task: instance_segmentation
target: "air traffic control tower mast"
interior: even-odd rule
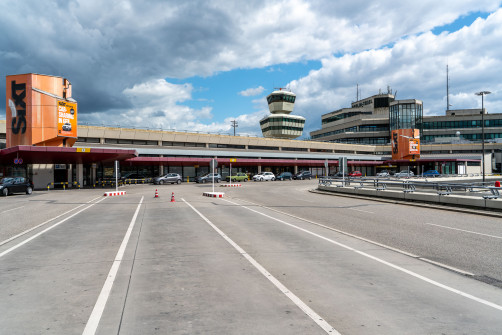
[[[292,115],[288,115],[293,111],[296,95],[292,92],[281,89],[279,89],[267,96],[268,107],[271,114],[259,121],[264,137],[271,138],[293,139],[302,135],[303,130],[305,123],[305,118],[300,116]]]

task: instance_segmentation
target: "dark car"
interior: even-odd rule
[[[195,178],[196,183],[212,183],[213,181],[213,174],[214,176],[214,182],[219,183],[222,179],[221,175],[218,173],[213,173],[215,174],[209,173],[202,176],[199,176]]]
[[[34,186],[33,182],[27,178],[21,177],[5,177],[0,180],[0,191],[3,196],[6,196],[13,193],[22,193],[31,194],[33,190]]]
[[[329,175],[329,177],[340,178],[341,178],[345,175],[346,178],[348,176],[346,172],[345,174],[340,171],[336,173],[335,174]]]
[[[288,172],[282,172],[282,173],[276,176],[276,180],[292,180],[293,176],[292,173]]]
[[[153,179],[153,183],[157,185],[158,184],[165,184],[169,183],[173,184],[175,183],[180,184],[181,182],[182,177],[179,174],[175,173],[169,173],[165,175],[157,177]]]
[[[423,173],[423,177],[439,177],[440,175],[440,173],[436,170],[429,170]]]
[[[301,171],[293,176],[293,179],[303,180],[305,179],[309,179],[309,181],[312,177],[312,175],[310,171]]]

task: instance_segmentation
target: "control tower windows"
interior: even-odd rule
[[[281,102],[279,101],[294,103],[297,96],[285,94],[278,94],[276,95],[271,95],[267,98],[268,104],[275,102]]]

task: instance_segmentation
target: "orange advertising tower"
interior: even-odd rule
[[[50,146],[71,147],[75,143],[77,136],[77,103],[72,97],[71,83],[66,78],[29,73],[31,74],[10,75],[6,77],[6,143],[7,147],[22,145]]]

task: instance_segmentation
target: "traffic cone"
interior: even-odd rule
[[[155,194],[154,198],[158,198],[159,197],[157,189],[155,190]]]
[[[172,192],[171,202],[175,202],[174,192]]]

